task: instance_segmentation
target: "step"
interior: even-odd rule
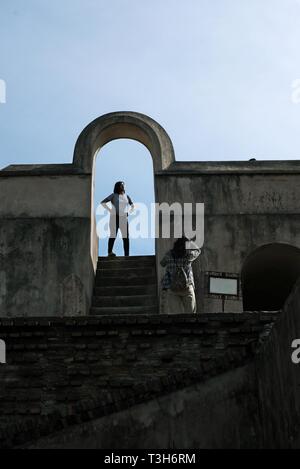
[[[95,288],[94,293],[94,297],[103,296],[120,296],[143,295],[152,295],[157,296],[157,287],[155,282],[152,284],[146,285],[112,286],[100,286]]]
[[[97,265],[97,269],[109,269],[136,268],[146,268],[151,267],[155,268],[156,265],[154,260],[147,260],[143,261],[133,260],[129,261],[123,260],[115,260],[111,261],[107,260],[109,261],[99,261]]]
[[[124,276],[116,277],[107,277],[97,276],[95,281],[95,285],[96,287],[115,286],[138,286],[145,285],[143,286],[152,285],[157,282],[156,281],[156,277],[152,276],[151,277],[147,276],[134,277],[134,278]]]
[[[113,262],[117,260],[123,260],[127,262],[129,262],[132,260],[154,260],[156,256],[154,255],[142,255],[140,256],[117,256],[108,258],[108,256],[99,256],[98,259],[100,261],[106,261]]]
[[[127,315],[136,314],[158,314],[158,307],[156,306],[131,306],[129,307],[92,307],[90,313],[92,315],[114,315],[129,314]]]
[[[94,296],[92,302],[92,307],[106,307],[141,306],[153,306],[157,304],[157,297],[153,295],[134,295],[130,296]]]
[[[138,277],[151,277],[155,276],[155,269],[150,267],[148,268],[133,268],[111,269],[97,269],[96,276],[97,277],[105,278],[112,277],[131,277],[129,278]]]

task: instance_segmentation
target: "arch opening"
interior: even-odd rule
[[[261,247],[257,249],[248,256],[244,263],[241,274],[241,283],[243,295],[243,307],[244,311],[276,311],[282,308],[294,285],[300,275],[300,249],[290,245],[282,243],[273,243]]]
[[[151,255],[155,253],[154,239],[150,237],[150,217],[148,216],[144,226],[140,226],[139,220],[143,221],[141,214],[141,210],[147,211],[149,216],[151,212],[151,204],[155,202],[154,190],[153,163],[148,150],[140,143],[131,139],[120,139],[111,141],[101,148],[97,155],[95,163],[95,173],[94,180],[95,184],[94,199],[94,205],[96,213],[96,221],[98,225],[99,247],[99,253],[102,257],[107,255],[109,229],[109,213],[99,215],[102,210],[97,209],[104,198],[112,193],[115,182],[120,180],[125,182],[125,186],[126,194],[130,196],[136,208],[133,214],[129,216],[129,231],[130,255]],[[123,255],[123,248],[120,231],[115,242],[113,252],[117,255]],[[133,229],[130,228],[133,223]]]
[[[96,219],[94,213],[95,167],[95,159],[98,153],[104,145],[114,140],[121,139],[131,139],[136,140],[146,146],[151,154],[153,162],[155,201],[156,201],[157,193],[155,183],[155,174],[169,167],[175,160],[175,156],[173,146],[170,138],[164,129],[155,121],[146,115],[134,112],[123,111],[106,114],[94,120],[82,131],[77,140],[74,151],[73,162],[73,167],[81,173],[85,174],[91,177],[91,223],[90,250],[94,271],[96,270],[98,255],[98,239],[96,231]],[[157,239],[155,243],[157,251]]]

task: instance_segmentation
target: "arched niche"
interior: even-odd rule
[[[164,170],[175,161],[174,151],[172,143],[170,138],[166,132],[156,121],[145,115],[134,112],[114,112],[101,116],[93,121],[81,132],[76,143],[74,152],[73,163],[75,167],[88,174],[93,174],[94,159],[98,151],[107,143],[116,139],[124,138],[136,140],[143,144],[148,148],[153,160],[154,173]]]
[[[241,282],[243,297],[243,307],[244,311],[274,311],[282,308],[296,281],[300,276],[300,249],[294,246],[283,243],[273,243],[259,247],[249,254],[243,265],[241,273]]]

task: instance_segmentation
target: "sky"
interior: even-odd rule
[[[43,163],[71,163],[76,139],[83,128],[96,117],[112,111],[136,111],[150,116],[163,126],[173,141],[176,159],[190,161],[268,159],[300,159],[300,53],[300,0],[150,0],[0,0],[0,83],[6,83],[6,102],[2,103],[0,90],[0,169],[10,164]],[[112,185],[119,177],[127,182],[128,193],[137,199],[153,200],[153,182],[151,157],[143,146],[136,142],[121,140],[106,145],[99,154],[97,164],[96,197],[101,198],[111,191]]]

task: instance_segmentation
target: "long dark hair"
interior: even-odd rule
[[[119,181],[115,183],[114,189],[114,193],[116,194],[120,194],[120,191],[121,185],[124,185],[124,182],[123,181]],[[124,192],[125,194],[125,189]]]
[[[182,237],[176,240],[171,251],[174,258],[181,258],[185,256],[186,252],[186,242],[190,240],[184,236],[182,236]]]

